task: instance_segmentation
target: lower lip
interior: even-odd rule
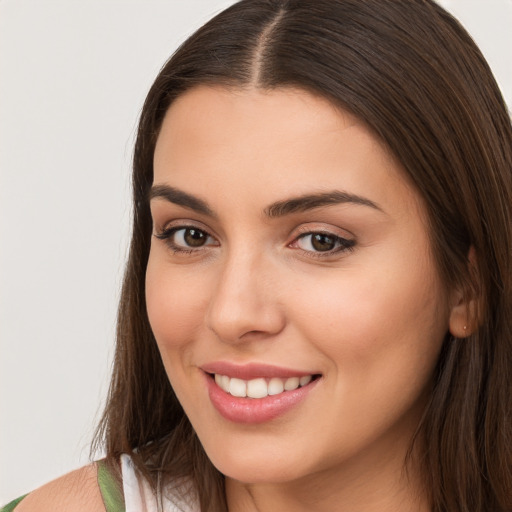
[[[220,414],[226,419],[232,422],[247,424],[255,424],[267,422],[283,415],[293,408],[301,403],[315,386],[319,379],[315,379],[305,386],[292,391],[286,391],[277,395],[273,395],[258,399],[235,397],[224,391],[217,385],[212,377],[205,373],[210,399],[213,405]]]

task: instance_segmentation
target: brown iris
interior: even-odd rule
[[[201,247],[206,243],[208,236],[205,232],[199,230],[194,228],[186,228],[184,235],[184,240],[188,246],[193,247]]]
[[[317,233],[312,235],[311,242],[313,248],[318,251],[323,252],[329,251],[335,248],[336,242],[336,238],[332,236],[325,234]]]

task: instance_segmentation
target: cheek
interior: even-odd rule
[[[150,255],[146,275],[146,302],[149,321],[159,349],[168,378],[180,402],[185,406],[190,400],[195,401],[198,397],[191,398],[189,382],[192,374],[196,373],[193,363],[194,347],[194,342],[201,327],[205,309],[208,303],[204,288],[200,282],[196,282],[181,269],[173,269],[164,258],[160,259]]]
[[[205,291],[205,287],[194,281],[191,277],[179,270],[173,272],[171,267],[158,259],[150,256],[146,276],[146,302],[149,321],[158,344],[161,351],[168,349],[178,348],[184,346],[192,340],[195,333],[200,327],[208,301]]]
[[[301,319],[301,328],[323,353],[336,363],[345,366],[344,371],[355,372],[374,364],[377,370],[380,364],[400,362],[405,368],[427,358],[434,363],[448,325],[448,315],[445,297],[431,264],[427,261],[413,266],[409,258],[404,262],[396,258],[386,262],[381,256],[374,268],[366,264],[359,270],[353,268],[346,272],[342,271],[335,281],[329,279],[312,281],[294,294],[295,308],[304,312],[295,316]]]

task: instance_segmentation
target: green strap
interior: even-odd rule
[[[12,512],[15,508],[27,495],[24,495],[12,501],[0,509],[0,512]]]
[[[107,466],[105,460],[101,460],[97,462],[97,477],[98,483],[104,504],[107,512],[125,512],[125,503],[123,494],[118,482]]]

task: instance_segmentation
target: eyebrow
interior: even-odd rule
[[[375,203],[369,199],[342,191],[335,190],[328,192],[304,195],[298,197],[276,202],[265,209],[265,213],[268,217],[273,218],[279,217],[294,213],[303,212],[313,209],[331,205],[350,203],[363,206],[369,207],[382,212],[384,211]]]
[[[295,213],[303,212],[325,206],[349,203],[368,207],[383,212],[383,211],[375,202],[363,197],[342,191],[335,190],[326,192],[305,195],[275,202],[264,209],[265,215],[270,218],[276,218]],[[192,210],[198,213],[216,218],[216,215],[207,202],[183,191],[167,185],[155,185],[150,189],[149,199],[162,198],[172,203]]]
[[[149,199],[162,198],[177,205],[187,208],[204,215],[212,217],[216,217],[213,211],[205,201],[178,189],[165,185],[156,185],[151,188],[149,195]]]

